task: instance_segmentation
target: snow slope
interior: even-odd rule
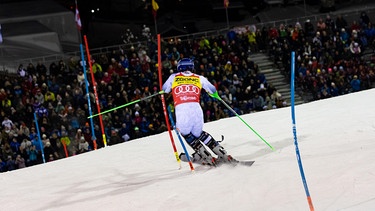
[[[219,139],[222,134],[226,137],[222,144],[231,155],[240,160],[257,160],[252,167],[239,166],[234,168],[227,166],[210,169],[206,167],[195,165],[197,171],[191,172],[188,163],[182,163],[180,170],[167,132],[153,136],[105,148],[81,155],[15,171],[0,174],[0,210],[22,210],[26,211],[63,210],[153,210],[157,211],[174,210],[213,210],[217,211],[226,210],[246,211],[285,210],[290,211],[310,210],[298,167],[292,129],[290,107],[255,113],[241,116],[245,121],[276,149],[273,151],[236,117],[224,119],[206,124],[204,129]],[[307,182],[315,210],[375,210],[375,114],[373,104],[375,100],[375,89],[296,106],[296,124],[299,147]],[[179,153],[183,151],[178,138],[174,136]]]

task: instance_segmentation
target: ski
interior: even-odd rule
[[[240,166],[247,166],[249,167],[253,165],[255,161],[251,160],[244,160],[238,161],[239,160],[232,162],[225,162],[219,163],[218,162],[217,167],[222,166],[233,166],[231,167]]]
[[[241,160],[240,162],[239,160],[237,164],[240,165],[247,166],[251,166],[256,162],[252,160]]]
[[[213,165],[205,163],[200,160],[196,160],[191,156],[190,155],[190,160],[195,164],[201,165],[204,166],[216,167],[225,166],[247,166],[249,167],[251,166],[256,162],[252,160],[238,160],[231,162],[220,162],[216,164],[218,165]],[[185,162],[189,162],[185,154],[186,153],[181,153],[180,156],[179,155],[181,161]]]

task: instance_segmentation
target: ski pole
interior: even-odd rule
[[[212,94],[209,95],[212,97],[219,100],[224,106],[225,106],[234,114],[250,129],[251,129],[253,133],[257,135],[261,140],[273,150],[275,149],[259,134],[244,120],[238,115],[236,111],[234,111],[227,103],[226,104],[224,100],[222,100],[218,94],[218,92],[216,92]]]
[[[160,91],[158,92],[153,94],[139,99],[133,101],[117,107],[104,111],[100,113],[89,116],[88,118],[90,118],[100,115],[116,110],[120,108],[122,108],[139,102],[153,97],[164,93],[164,91]]]
[[[191,171],[194,171],[194,167],[192,162],[190,158],[190,156],[186,148],[184,143],[178,130],[176,127],[175,123],[174,122],[173,117],[172,115],[170,106],[169,105],[167,109],[168,111],[169,117],[171,124],[172,127],[177,135],[180,142],[187,157],[187,159],[189,163]]]

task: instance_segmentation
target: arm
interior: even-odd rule
[[[163,83],[162,90],[166,93],[172,92],[171,91],[172,87],[172,83],[175,76],[175,74],[174,74],[170,75],[170,76],[164,84]]]
[[[215,86],[207,80],[208,79],[202,76],[200,76],[201,81],[202,85],[202,89],[203,88],[207,91],[210,96],[216,99],[221,100],[221,99]]]
[[[213,93],[217,92],[216,87],[211,83],[207,80],[208,79],[202,76],[200,76],[200,79],[202,84],[202,88],[206,90],[210,95],[215,94]]]

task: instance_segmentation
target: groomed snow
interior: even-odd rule
[[[133,141],[108,147],[84,154],[28,168],[0,174],[0,210],[46,211],[89,210],[149,211],[184,210],[204,211],[208,210],[221,211],[235,210],[240,211],[280,210],[291,211],[310,210],[298,167],[292,129],[291,108],[279,109],[240,116],[276,149],[273,151],[236,117],[224,119],[206,124],[204,129],[218,139],[224,134],[225,140],[222,144],[229,153],[239,160],[256,160],[255,164],[251,167],[240,166],[233,168],[226,166],[210,169],[206,167],[195,165],[195,172],[191,172],[188,163],[182,163],[180,170],[167,132]],[[375,116],[374,107],[375,88],[366,91],[300,105],[295,108],[298,143],[307,182],[315,210],[375,210]],[[179,141],[173,132],[178,152],[183,151]]]

